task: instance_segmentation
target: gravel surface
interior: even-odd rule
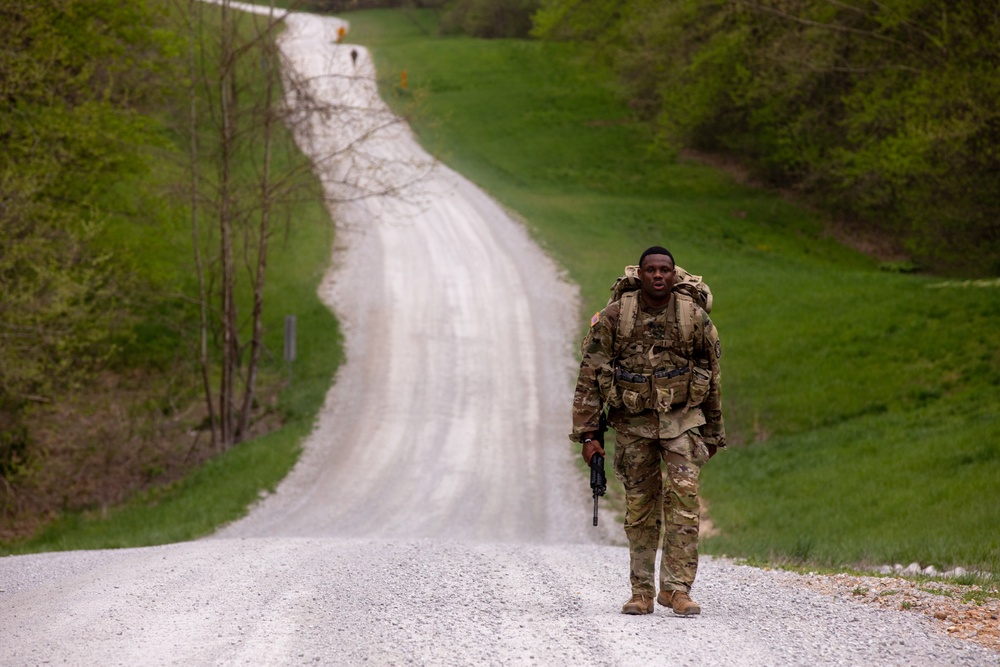
[[[684,619],[662,611],[642,617],[620,615],[618,605],[626,598],[625,549],[599,545],[505,543],[439,539],[279,538],[213,540],[133,550],[4,558],[0,665],[31,665],[50,663],[129,665],[220,664],[644,665],[658,659],[681,665],[999,665],[997,653],[936,633],[931,620],[919,615],[875,608],[808,589],[799,575],[740,566],[726,560],[704,559],[696,591],[704,610],[700,617]]]
[[[393,157],[392,175],[415,183],[401,199],[369,198],[336,208],[339,243],[323,293],[345,323],[347,357],[300,462],[282,485],[241,520],[205,540],[151,548],[16,556],[0,559],[0,664],[449,665],[649,665],[1000,665],[1000,653],[951,637],[932,617],[882,608],[813,586],[814,578],[704,558],[694,593],[704,613],[685,620],[659,608],[652,616],[623,616],[618,611],[628,595],[627,550],[609,542],[622,534],[609,516],[598,531],[591,527],[589,490],[565,439],[573,377],[576,295],[518,224],[490,199],[444,167],[427,170],[429,159],[376,98],[370,59],[361,47],[356,71],[350,63],[348,46],[334,46],[337,20],[292,14],[282,45],[288,64],[313,79],[321,95],[369,112],[352,116],[345,110],[336,126],[315,125],[301,143],[316,159],[363,136],[364,158],[347,169],[341,161],[321,167],[327,188],[342,195],[376,182],[357,178]]]
[[[808,588],[855,602],[864,603],[884,609],[892,609],[922,614],[933,620],[935,628],[954,637],[971,641],[996,651],[1000,651],[1000,605],[995,586],[991,588],[991,596],[983,596],[983,587],[978,584],[956,584],[942,579],[928,580],[905,579],[893,576],[857,576],[846,574],[824,576],[811,574],[800,581]]]

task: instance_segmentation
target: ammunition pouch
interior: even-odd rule
[[[646,376],[627,372],[616,368],[615,375],[615,384],[621,396],[623,406],[628,412],[637,413],[649,408],[650,398],[650,386]]]
[[[683,367],[670,371],[658,371],[653,374],[652,382],[655,394],[655,409],[662,411],[670,410],[672,406],[687,402],[689,393],[689,367]]]
[[[675,369],[655,371],[651,376],[632,373],[619,368],[614,369],[613,384],[610,393],[617,401],[608,401],[613,407],[623,407],[628,413],[638,413],[647,410],[667,411],[676,406],[689,404],[691,371],[689,365]],[[707,394],[707,383],[701,399]]]
[[[696,406],[702,404],[708,396],[711,378],[711,371],[697,367],[693,367],[688,391],[687,406]]]

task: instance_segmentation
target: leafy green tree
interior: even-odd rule
[[[102,240],[104,216],[101,197],[124,175],[144,169],[141,146],[153,140],[155,127],[140,111],[164,70],[160,57],[168,43],[155,28],[155,14],[142,0],[6,0],[0,10],[0,152],[0,443],[0,474],[7,475],[23,462],[27,448],[21,420],[32,404],[45,403],[78,382],[112,355],[114,327],[128,292],[127,268]]]
[[[664,137],[678,145],[737,155],[766,182],[800,191],[835,213],[864,221],[905,240],[915,256],[938,268],[971,274],[1000,272],[1000,115],[1000,46],[1000,8],[995,3],[937,0],[898,0],[894,2],[823,0],[690,0],[607,2],[545,0],[536,17],[535,33],[546,38],[585,40],[618,71],[623,89],[640,115],[654,121]]]
[[[487,38],[515,38],[528,36],[532,26],[531,16],[539,7],[539,0],[453,0],[447,7],[442,19],[442,30],[447,32],[460,31],[473,36]]]

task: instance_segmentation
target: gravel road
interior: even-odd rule
[[[391,197],[367,197],[337,206],[338,246],[322,293],[345,324],[347,357],[298,466],[270,497],[262,499],[246,518],[203,540],[151,548],[45,554],[0,558],[0,665],[76,664],[141,665],[217,664],[648,665],[1000,665],[1000,654],[946,636],[921,616],[863,606],[808,589],[797,575],[750,568],[722,559],[704,559],[694,593],[704,612],[686,620],[662,611],[640,618],[617,613],[628,594],[627,555],[613,517],[604,517],[600,533],[590,526],[590,496],[565,438],[575,363],[576,293],[512,217],[468,182],[431,160],[377,98],[371,61],[363,48],[334,44],[338,20],[293,13],[281,43],[287,65],[311,80],[315,93],[342,106],[334,123],[316,121],[300,141],[317,162],[328,191],[342,197],[376,190],[393,179],[410,184]]]

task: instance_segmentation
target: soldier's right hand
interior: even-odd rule
[[[595,439],[586,436],[581,439],[582,451],[581,451],[584,461],[589,465],[591,459],[595,453],[599,453],[601,456],[605,456],[605,452],[600,443]]]

